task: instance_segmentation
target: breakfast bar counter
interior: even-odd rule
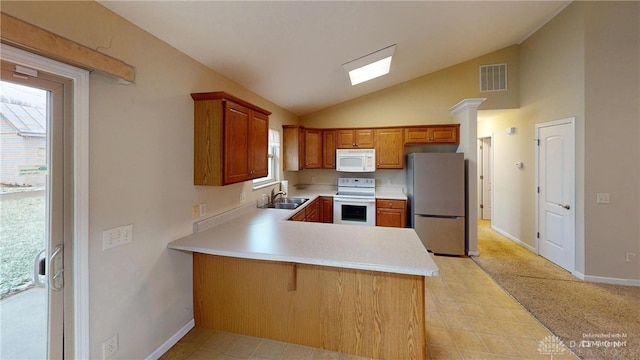
[[[194,316],[196,324],[201,327],[267,338],[375,358],[426,358],[425,309],[425,277],[438,275],[438,268],[412,229],[405,229],[286,221],[297,210],[257,209],[254,205],[207,229],[169,243],[169,248],[193,253],[194,279]]]

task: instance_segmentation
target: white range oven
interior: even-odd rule
[[[334,224],[347,224],[371,226],[375,226],[376,221],[375,216],[375,179],[371,178],[338,178],[338,191],[334,198],[334,206],[333,210],[334,214]]]

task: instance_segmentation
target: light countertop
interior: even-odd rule
[[[255,203],[244,207],[231,216],[225,214],[222,221],[214,219],[206,229],[171,242],[168,247],[172,249],[216,255],[261,260],[278,261],[414,275],[427,276],[438,276],[438,268],[413,229],[287,221],[290,217],[307,205],[317,197],[324,195],[331,196],[336,193],[331,189],[307,189],[294,191],[290,196],[310,198],[311,199],[296,210],[272,209],[260,209],[255,207]]]

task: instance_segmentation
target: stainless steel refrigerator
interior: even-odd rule
[[[466,226],[465,218],[466,208],[466,191],[465,164],[464,153],[410,153],[407,160],[407,187],[410,215],[409,219],[411,227],[414,228],[426,249],[436,254],[467,255]]]

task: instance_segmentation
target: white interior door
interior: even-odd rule
[[[480,219],[485,220],[491,220],[491,201],[493,198],[491,192],[492,182],[492,162],[493,154],[491,144],[491,137],[486,137],[479,139],[480,149],[479,153],[478,171],[480,174],[479,189],[478,193],[480,196]]]
[[[535,125],[538,142],[537,160],[538,196],[538,244],[538,251],[540,255],[569,271],[575,271],[575,143],[574,118],[562,120]]]

